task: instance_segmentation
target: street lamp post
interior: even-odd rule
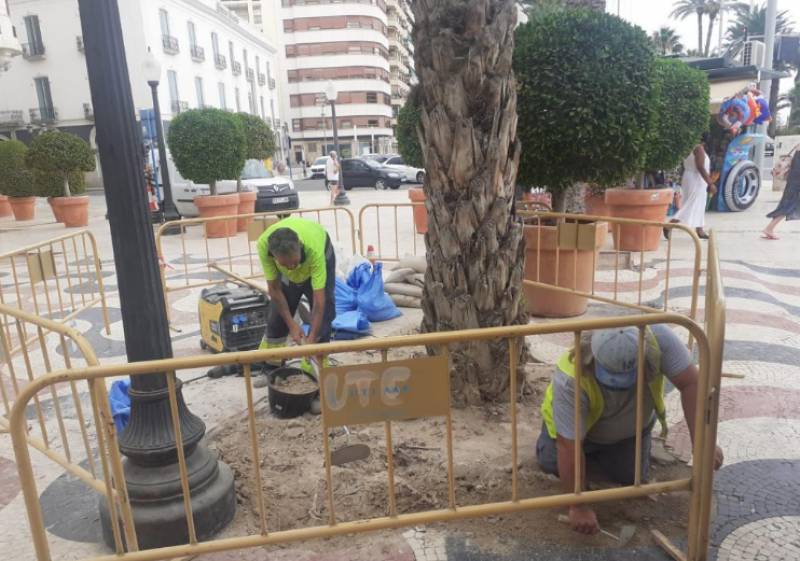
[[[332,132],[334,148],[341,164],[341,156],[339,148],[338,135],[338,129],[336,119],[336,100],[338,92],[334,82],[330,79],[326,85],[325,93],[327,100],[331,108],[332,128]],[[339,178],[339,191],[334,200],[334,205],[349,205],[350,201],[345,193],[343,175],[343,169],[340,169]]]
[[[148,49],[143,68],[147,82],[151,89],[159,159],[160,174],[163,193],[162,216],[165,221],[179,220],[181,217],[174,204],[171,189],[168,164],[158,94],[158,87],[161,75],[161,65],[157,58]]]
[[[172,358],[172,347],[144,181],[144,162],[125,55],[118,0],[78,0],[92,101],[94,109],[100,160],[104,171],[105,191],[118,286],[127,360],[133,362]],[[129,394],[131,399],[130,421],[119,439],[119,449],[126,457],[123,466],[139,547],[143,549],[188,543],[188,528],[183,506],[183,498],[166,376],[173,373],[155,372],[146,375],[132,376]],[[186,408],[177,380],[177,404],[191,493],[191,501],[198,540],[206,539],[227,525],[234,516],[235,498],[232,471],[201,443],[205,432],[205,423]],[[104,542],[113,547],[114,542],[111,521],[106,500],[99,502]]]

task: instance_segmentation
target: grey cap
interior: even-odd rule
[[[591,349],[596,362],[609,373],[622,375],[636,372],[637,368],[639,329],[633,326],[629,327],[599,330],[594,333],[591,340]],[[657,352],[649,342],[645,333],[645,348],[646,360],[652,371],[656,365],[656,358]]]

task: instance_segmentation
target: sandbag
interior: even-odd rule
[[[384,283],[388,284],[391,283],[398,283],[407,282],[407,280],[415,274],[415,270],[411,268],[397,268],[393,270],[388,272],[387,273],[384,279]]]
[[[415,297],[399,294],[392,294],[391,297],[393,301],[398,307],[407,308],[421,308],[421,299]]]
[[[425,273],[416,273],[413,277],[413,283],[417,285],[418,286],[423,287],[425,282]]]
[[[343,313],[356,310],[357,306],[357,296],[356,291],[352,288],[344,281],[337,277],[335,280],[335,305],[337,316]]]
[[[398,294],[416,297],[417,298],[421,298],[424,290],[420,287],[412,284],[396,283],[388,283],[383,286],[386,292],[391,295]]]
[[[342,331],[346,331],[352,333],[365,335],[370,333],[370,325],[368,319],[361,311],[347,311],[342,313],[338,313],[331,325],[333,329],[337,334]]]
[[[349,274],[347,278],[347,283],[349,286],[357,291],[373,277],[373,267],[367,260],[358,264]]]
[[[384,289],[382,273],[382,263],[378,262],[374,266],[368,279],[361,284],[357,290],[357,296],[358,310],[364,313],[369,321],[386,321],[398,317],[402,315]],[[358,271],[362,266],[360,265],[354,273]]]
[[[409,268],[413,269],[418,273],[425,273],[427,267],[427,263],[426,258],[423,254],[422,256],[405,256],[399,261],[397,265],[397,269],[405,268]]]

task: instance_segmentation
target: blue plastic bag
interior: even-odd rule
[[[358,292],[370,279],[373,272],[373,268],[369,262],[361,263],[353,269],[347,279],[347,284]]]
[[[366,316],[361,311],[346,311],[348,312],[338,313],[332,323],[332,327],[336,332],[345,331],[358,334],[366,334],[370,333],[370,324]]]
[[[117,433],[121,434],[127,425],[130,417],[130,407],[131,403],[128,391],[130,386],[130,380],[119,380],[112,383],[108,398],[111,411]]]
[[[337,277],[335,280],[335,305],[337,316],[345,312],[356,310],[357,306],[356,295],[356,291],[344,281]]]
[[[369,279],[359,287],[357,296],[358,310],[366,315],[367,319],[372,322],[379,321],[385,321],[399,317],[401,313],[389,296],[385,293],[382,274],[382,263],[378,262],[373,266]]]

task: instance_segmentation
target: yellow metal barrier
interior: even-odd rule
[[[425,251],[425,244],[424,235],[418,231],[414,218],[414,210],[420,208],[424,210],[425,205],[421,203],[386,203],[384,204],[368,204],[361,208],[358,219],[359,246],[361,255],[366,255],[368,246],[372,244],[377,254],[377,259],[384,261],[397,261],[405,256],[423,255]]]
[[[315,220],[326,228],[333,242],[354,253],[357,248],[354,214],[341,206],[265,213],[257,213],[218,217],[185,219],[164,223],[158,229],[156,235],[156,249],[161,262],[162,280],[165,300],[169,311],[169,294],[216,284],[224,280],[223,275],[213,271],[212,265],[216,264],[225,267],[227,271],[248,279],[262,278],[263,274],[255,246],[258,237],[272,221],[288,215],[293,215]],[[205,224],[222,221],[235,221],[239,219],[250,222],[246,231],[227,238],[209,239],[205,236]]]
[[[0,305],[7,305],[59,323],[66,323],[85,310],[97,304],[101,305],[106,332],[110,334],[110,327],[101,267],[96,241],[92,233],[87,230],[81,230],[17,249],[0,255]],[[24,327],[21,335],[17,334],[8,317],[0,317],[0,326],[13,356],[20,351],[23,338],[29,345],[36,336],[35,330],[30,332]],[[10,279],[10,283],[2,281]]]
[[[262,484],[254,485],[261,525],[260,533],[139,551],[126,509],[128,498],[121,479],[113,478],[121,484],[105,490],[108,497],[116,496],[126,536],[127,552],[116,528],[116,553],[92,558],[96,561],[151,561],[361,532],[587,503],[598,503],[680,491],[691,492],[688,561],[706,561],[715,440],[724,333],[724,303],[714,238],[709,250],[709,288],[706,295],[706,331],[685,315],[662,312],[459,331],[312,345],[271,350],[210,355],[58,371],[33,380],[21,390],[11,412],[10,428],[31,524],[32,539],[39,561],[50,561],[50,552],[28,451],[25,415],[26,408],[41,393],[59,385],[87,380],[98,403],[106,377],[147,375],[156,372],[167,372],[173,426],[177,421],[176,371],[230,364],[243,365],[242,392],[246,398],[254,480],[260,483],[271,474],[261,474],[259,458],[265,457],[257,442],[251,366],[262,361],[308,357],[323,365],[327,356],[356,352],[359,360],[370,361],[368,351],[379,351],[380,361],[322,369],[320,380],[322,414],[319,427],[322,434],[329,521],[318,526],[287,528],[285,519],[279,529],[268,527]],[[522,337],[571,333],[579,354],[581,333],[592,330],[628,326],[639,327],[640,355],[644,347],[645,325],[670,324],[686,329],[696,342],[699,354],[699,370],[692,477],[646,484],[641,475],[644,388],[646,384],[643,360],[638,360],[635,477],[634,485],[597,491],[584,491],[581,462],[576,462],[575,492],[550,496],[520,497],[518,490],[517,346]],[[481,341],[505,342],[509,348],[510,448],[511,486],[507,500],[460,506],[454,487],[453,430],[450,420],[448,347]],[[360,422],[383,423],[386,435],[388,515],[356,521],[337,521],[327,434],[331,427]],[[398,514],[394,493],[391,430],[393,423],[416,416],[439,416],[446,420],[448,508]],[[384,381],[388,370],[408,387],[423,394],[390,397],[388,404],[361,399],[363,379]],[[389,350],[421,346],[437,350],[437,357],[388,362]],[[96,429],[112,450],[116,450],[113,425],[101,406],[95,415]],[[185,459],[178,455],[190,536],[194,535]],[[108,453],[112,474],[122,474],[118,453]],[[174,426],[178,450],[183,448],[179,427]],[[581,426],[581,407],[575,407],[575,426]],[[353,384],[360,389],[354,396],[343,384]],[[575,374],[576,393],[580,385],[580,371]],[[582,444],[576,441],[576,454],[581,455]]]

